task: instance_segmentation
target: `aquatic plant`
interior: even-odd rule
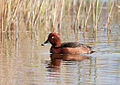
[[[0,12],[0,26],[1,24],[0,31],[0,36],[2,40],[2,36],[3,32],[8,32],[9,39],[11,35],[12,37],[12,32],[15,32],[16,34],[16,38],[19,34],[19,32],[30,32],[31,34],[31,39],[33,35],[34,36],[37,38],[38,38],[38,36],[44,33],[48,33],[50,31],[56,31],[60,33],[65,30],[71,31],[69,30],[74,30],[75,33],[79,31],[81,31],[85,32],[91,30],[92,30],[97,33],[98,27],[98,23],[101,23],[103,17],[101,17],[102,8],[104,7],[108,7],[106,8],[109,9],[107,17],[107,21],[106,25],[108,30],[111,31],[110,24],[112,20],[111,18],[114,11],[112,11],[116,5],[120,4],[118,2],[120,1],[111,1],[109,0],[105,2],[100,0],[58,0],[16,0],[3,0],[5,1],[1,1],[2,7],[0,8],[2,8]]]

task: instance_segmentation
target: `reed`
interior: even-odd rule
[[[88,31],[88,32],[90,31],[86,28],[90,28],[88,26],[91,24],[93,25],[90,30],[94,30],[94,32],[97,32],[98,28],[98,24],[100,21],[102,17],[101,16],[101,12],[103,5],[103,4],[107,3],[111,3],[113,4],[107,7],[110,8],[106,25],[107,25],[110,31],[111,31],[110,26],[111,18],[113,10],[115,5],[115,1],[111,2],[110,0],[107,2],[103,2],[100,0],[90,0],[86,1],[82,0],[59,0],[5,0],[0,2],[2,3],[1,8],[3,8],[1,12],[0,10],[0,26],[1,24],[0,31],[0,36],[2,40],[2,33],[5,32],[9,32],[8,35],[9,37],[12,36],[12,32],[15,32],[16,34],[16,39],[19,34],[19,32],[29,32],[31,33],[31,37],[35,35],[37,39],[41,32],[43,33],[47,33],[50,31],[56,31],[60,33],[65,29],[77,31],[84,31],[82,32]],[[69,16],[69,18],[67,17],[66,19],[66,16]],[[91,19],[92,19],[92,23],[91,23]],[[82,30],[83,29],[85,30]]]
[[[83,31],[88,31],[87,27],[88,21],[89,16],[90,17],[91,5],[92,5],[91,2],[89,8],[88,12],[87,17],[85,21],[85,30]]]
[[[74,24],[74,28],[77,22],[77,28],[79,28],[81,32],[81,26],[80,24],[79,26],[80,22],[79,24],[80,18],[81,17],[79,17],[81,12],[81,8],[82,6],[83,0],[81,0],[79,6],[76,16]],[[75,31],[75,28],[74,29]]]
[[[111,27],[110,26],[112,13],[114,5],[114,2],[113,2],[109,12],[107,21],[106,26],[108,27],[108,31],[112,32],[111,31]]]

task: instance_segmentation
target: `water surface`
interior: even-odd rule
[[[12,42],[12,41],[8,39],[4,39],[2,43],[2,49],[0,60],[0,79],[1,85],[69,85],[89,85],[94,85],[92,84],[99,85],[108,85],[112,84],[119,85],[120,83],[119,78],[120,80],[120,39],[118,29],[116,28],[117,31],[112,31],[112,33],[106,35],[106,31],[102,30],[98,32],[97,37],[98,35],[98,38],[94,38],[93,36],[88,33],[84,34],[86,37],[83,39],[79,39],[79,42],[87,44],[93,47],[96,52],[92,54],[84,55],[51,55],[49,52],[50,45],[44,46],[46,47],[41,47],[40,45],[43,41],[40,42],[38,41],[33,40],[28,37],[24,39],[19,40],[15,42]],[[83,35],[82,31],[78,33],[79,36]],[[62,40],[65,41],[71,41],[71,39],[65,39],[67,40]],[[27,35],[27,32],[22,34]],[[61,57],[60,59],[57,57]],[[74,41],[76,41],[75,38]]]

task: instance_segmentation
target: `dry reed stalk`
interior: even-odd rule
[[[38,2],[39,5],[37,7],[37,11],[35,15],[34,13],[33,22],[33,26],[36,25],[39,19],[40,18],[42,18],[40,16],[45,2],[45,0],[41,1],[43,2]],[[34,10],[33,8],[32,12]],[[36,6],[35,4],[34,7]],[[32,3],[31,2],[31,4],[32,4]],[[30,16],[29,17],[30,19]],[[29,21],[28,20],[28,22],[29,22]]]
[[[3,27],[5,28],[3,30],[4,30],[4,32],[10,32],[14,30],[14,27],[13,27],[15,22],[14,22],[14,19],[16,15],[16,11],[18,6],[15,5],[15,6],[13,6],[13,2],[10,0],[10,1],[6,0],[6,2],[4,3],[4,8],[3,8],[4,13],[3,13],[3,18],[2,21],[3,21]],[[9,34],[10,35],[10,33]],[[15,3],[16,3],[16,2]],[[19,3],[20,4],[20,3]],[[16,6],[16,7],[15,6]]]
[[[55,2],[55,7],[54,14],[53,23],[53,27],[56,29],[54,30],[58,32],[60,29],[59,30],[60,26],[60,18],[62,18],[61,14],[62,10],[61,8],[63,4],[64,5],[62,1],[63,0],[58,0],[56,1]]]
[[[0,0],[0,41],[2,41],[2,34],[3,24],[3,20],[2,22],[3,18],[3,14],[4,2],[3,0]]]
[[[73,0],[70,0],[69,4],[67,5],[69,5],[68,10],[68,14],[70,23],[68,24],[70,24],[70,28],[73,29],[74,29],[75,32],[75,28],[73,28]]]
[[[2,37],[3,25],[3,14],[4,2],[3,0],[0,0],[0,41],[2,41]]]
[[[12,9],[11,11],[12,5],[12,1],[11,0],[7,1],[8,5],[7,3],[8,7],[7,10],[8,8],[7,12],[8,10],[7,14],[8,18],[7,16],[7,28],[6,26],[7,31],[9,31],[8,35],[9,37],[8,36],[9,40],[11,36],[9,35],[11,35],[10,28],[11,17],[12,15],[11,16],[12,12],[11,13]]]
[[[95,13],[95,24],[94,31],[97,32],[97,28],[98,20],[98,12],[99,0],[96,0],[96,6],[95,10],[96,8]]]
[[[19,26],[18,22],[19,24],[18,17],[16,17],[16,28],[15,32],[16,38],[16,43],[18,40],[18,30],[19,32],[18,28],[19,30]]]
[[[88,12],[87,17],[85,21],[85,27],[84,31],[88,31],[87,26],[88,20],[90,15],[91,7],[92,4],[90,2],[90,4]]]
[[[2,40],[3,38],[3,32],[4,26],[3,17],[0,18],[2,18],[1,21],[1,26],[0,30],[1,28],[0,37],[0,41],[4,41]]]
[[[100,17],[102,10],[102,9],[104,2],[103,2],[100,8],[100,13],[99,11],[97,22],[100,20],[101,16]]]
[[[17,1],[16,4],[16,8],[14,10],[13,14],[13,18],[15,18],[17,13],[21,6],[22,5],[21,0],[15,0]]]
[[[49,0],[47,0],[45,4],[45,28],[48,30],[50,27],[50,19],[51,15],[49,15],[49,11],[51,6],[51,2],[50,4]]]
[[[93,19],[93,28],[95,25],[95,3],[96,2],[92,1],[92,8],[93,8],[92,12],[93,16],[92,15]],[[95,28],[94,29],[95,31]]]
[[[81,11],[82,3],[83,3],[83,0],[80,1],[80,5],[79,5],[79,8],[77,12],[76,18],[74,23],[74,28],[76,23],[78,24],[79,21],[79,16]],[[81,27],[81,25],[79,27]],[[75,28],[74,29],[75,29]]]
[[[62,5],[60,17],[60,22],[59,33],[61,33],[62,23],[63,16],[64,10],[64,0],[62,0]]]
[[[111,23],[111,17],[114,5],[114,0],[113,3],[109,13],[106,25],[107,28],[108,26],[108,29],[111,33],[110,21]]]

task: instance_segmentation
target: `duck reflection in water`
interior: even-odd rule
[[[50,63],[49,63],[47,68],[49,68],[48,71],[53,72],[59,71],[60,65],[61,65],[61,61],[82,61],[86,59],[90,59],[91,58],[85,55],[78,55],[64,54],[60,55],[62,54],[51,54],[50,57],[51,60]]]

